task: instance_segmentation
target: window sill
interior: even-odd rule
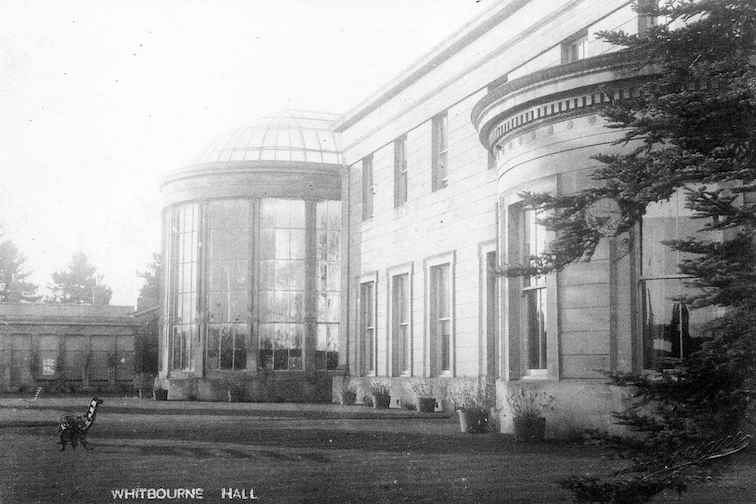
[[[282,374],[286,373],[295,374],[300,374],[306,371],[303,369],[263,369],[258,369],[258,374]]]
[[[521,380],[526,381],[542,381],[551,379],[546,369],[532,369],[526,371],[520,378]]]
[[[255,371],[252,369],[243,368],[245,369],[207,369],[206,372],[208,376],[213,375],[222,375],[247,373],[252,373]]]
[[[652,381],[661,381],[665,379],[665,377],[675,380],[679,369],[675,368],[662,368],[660,369],[643,369],[641,372],[641,376]]]

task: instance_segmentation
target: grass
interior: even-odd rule
[[[205,502],[220,502],[221,487],[254,488],[259,503],[423,502],[532,503],[570,502],[567,494],[555,484],[558,479],[571,474],[606,470],[606,463],[594,448],[560,443],[520,444],[501,434],[462,435],[453,419],[403,410],[378,411],[357,406],[152,402],[107,397],[88,439],[94,451],[58,451],[54,420],[65,411],[84,412],[86,398],[41,400],[33,404],[0,399],[0,436],[6,456],[0,457],[0,503],[91,503],[114,502],[109,490],[119,488],[205,488]],[[682,502],[752,502],[746,491],[754,489],[753,455],[747,455],[742,466],[711,492],[684,496]]]

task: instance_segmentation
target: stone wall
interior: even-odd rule
[[[481,355],[488,355],[480,345],[481,333],[480,314],[481,246],[494,243],[496,235],[496,171],[489,168],[487,152],[481,145],[469,120],[470,112],[475,96],[448,109],[448,187],[435,191],[431,191],[431,125],[428,121],[407,133],[408,199],[403,206],[394,209],[394,147],[392,142],[373,152],[374,216],[362,222],[361,162],[352,165],[349,172],[350,258],[351,288],[354,295],[349,296],[350,328],[358,328],[357,305],[360,278],[369,273],[377,278],[378,375],[391,376],[391,337],[388,314],[390,269],[411,264],[411,327],[413,376],[428,376],[430,372],[427,353],[428,341],[426,318],[427,286],[427,261],[441,254],[453,255],[453,312],[453,375],[458,376],[475,376],[481,373]],[[362,367],[358,356],[360,343],[356,329],[350,332],[350,369],[353,375]]]

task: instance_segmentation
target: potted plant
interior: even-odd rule
[[[345,380],[342,384],[341,399],[341,405],[351,405],[355,404],[357,395],[355,391],[349,386]]]
[[[412,383],[411,387],[416,398],[416,406],[418,411],[428,413],[435,411],[436,401],[435,397],[433,395],[431,385],[428,383],[423,381],[420,381]]]
[[[546,392],[529,390],[522,388],[506,397],[513,417],[514,433],[516,441],[540,441],[545,439],[545,433],[546,419],[543,413],[548,410],[553,410],[554,397]]]
[[[451,385],[449,392],[449,397],[453,404],[459,419],[461,432],[472,433],[483,433],[489,430],[489,401],[484,388],[480,386],[476,381],[468,380],[458,381]]]
[[[382,382],[376,381],[371,381],[369,388],[373,401],[373,407],[377,409],[388,409],[390,405],[390,388]]]

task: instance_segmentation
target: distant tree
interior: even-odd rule
[[[138,276],[144,280],[144,283],[140,289],[139,295],[137,301],[137,310],[139,311],[160,305],[160,285],[162,273],[162,261],[161,254],[153,253],[153,258],[151,263],[147,265],[146,270],[138,272]]]
[[[0,242],[0,302],[5,303],[14,303],[22,301],[35,301],[40,298],[36,294],[37,286],[25,280],[31,274],[25,270],[25,258],[20,252],[14,242],[6,239]]]
[[[97,273],[96,267],[90,264],[84,253],[80,252],[74,254],[67,270],[52,273],[53,285],[53,296],[49,301],[68,304],[84,304],[105,305],[109,304],[112,294],[112,289],[102,283],[102,275]]]

